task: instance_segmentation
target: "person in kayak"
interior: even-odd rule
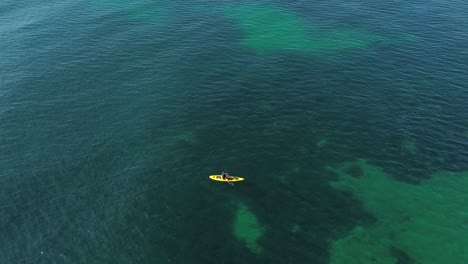
[[[223,171],[221,175],[224,181],[225,180],[232,186],[230,187],[234,187],[234,184],[233,183],[229,181],[230,175],[228,173],[224,172]]]

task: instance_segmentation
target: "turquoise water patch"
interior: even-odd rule
[[[225,14],[235,20],[244,34],[242,44],[261,53],[270,52],[277,50],[288,50],[312,53],[317,55],[322,54],[331,54],[345,50],[355,48],[367,48],[373,44],[385,41],[385,38],[358,29],[348,28],[339,28],[327,30],[323,30],[318,27],[313,25],[293,12],[285,10],[273,5],[248,5],[246,6],[229,6],[224,9]]]
[[[264,234],[265,230],[251,210],[243,203],[239,203],[234,224],[234,236],[239,240],[243,242],[249,250],[256,254],[260,254],[263,250],[258,241]]]
[[[417,263],[468,263],[468,255],[464,252],[468,245],[468,211],[465,204],[468,199],[468,172],[454,173],[445,171],[433,174],[431,178],[420,185],[412,185],[395,180],[380,168],[372,165],[363,159],[355,162],[346,162],[337,167],[328,169],[339,175],[340,180],[330,182],[331,186],[339,190],[349,191],[361,201],[364,205],[378,220],[370,226],[358,226],[345,237],[333,242],[331,253],[331,263],[399,263],[400,258],[411,259]],[[346,172],[353,166],[359,166],[363,173],[357,177]]]

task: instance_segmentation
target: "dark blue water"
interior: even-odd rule
[[[377,219],[354,194],[333,189],[328,183],[337,177],[325,168],[362,158],[405,184],[419,185],[440,170],[458,173],[468,170],[468,21],[467,4],[462,1],[394,1],[383,3],[365,1],[349,2],[340,0],[323,2],[295,1],[110,1],[105,0],[29,2],[8,1],[0,3],[0,257],[1,263],[329,263],[333,241],[346,236],[356,225],[371,226]],[[235,236],[233,229],[239,204],[247,206],[265,232],[257,241],[262,251],[256,251],[246,242]],[[226,185],[210,181],[206,176],[224,171],[247,178],[233,189]],[[420,262],[409,250],[396,243],[389,251],[396,261]]]

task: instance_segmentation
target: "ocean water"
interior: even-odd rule
[[[174,1],[142,0],[14,1],[0,1],[0,263],[426,263],[468,263],[468,227],[468,65],[468,4],[463,1],[302,1]],[[224,171],[247,178],[234,186],[208,180],[208,175]]]

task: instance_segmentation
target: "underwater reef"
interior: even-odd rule
[[[326,167],[330,171],[337,174],[339,179],[329,183],[333,188],[351,193],[361,201],[366,209],[375,216],[376,222],[368,226],[357,226],[345,237],[332,242],[330,263],[435,263],[468,263],[468,209],[467,205],[468,197],[468,171],[456,173],[443,171],[433,174],[431,178],[418,185],[413,185],[396,180],[379,168],[370,164],[366,160],[360,159],[354,162],[346,162],[336,167]],[[356,166],[360,168],[361,174],[349,174],[350,169]]]
[[[257,241],[264,235],[265,230],[257,218],[249,209],[244,203],[239,202],[238,205],[234,223],[233,230],[234,235],[238,240],[243,242],[248,249],[252,252],[256,254],[260,254],[262,252],[262,248]]]
[[[241,43],[245,46],[253,49],[260,53],[265,53],[280,50],[288,50],[312,53],[316,55],[331,54],[353,48],[366,48],[375,43],[383,43],[387,41],[385,38],[354,28],[336,28],[324,29],[312,24],[294,12],[285,10],[273,5],[247,5],[243,6],[229,6],[223,9],[225,15],[235,20],[243,33],[244,37]]]

